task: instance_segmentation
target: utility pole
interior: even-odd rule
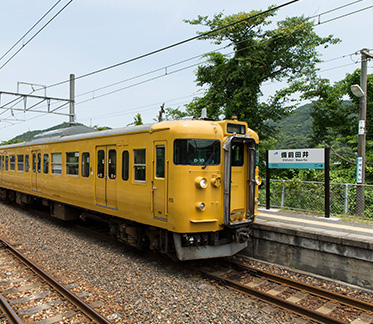
[[[373,57],[373,55],[369,53],[369,49],[363,49],[360,51],[361,55],[361,68],[360,87],[357,85],[352,85],[351,88],[353,94],[360,98],[359,111],[359,120],[358,143],[357,171],[356,181],[357,183],[356,204],[356,212],[358,216],[362,216],[364,212],[365,208],[365,175],[366,153],[366,125],[367,103],[367,60]]]
[[[74,125],[75,123],[75,76],[74,74],[70,74],[70,95],[69,114],[69,121],[70,127]]]

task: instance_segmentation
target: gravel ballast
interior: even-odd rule
[[[0,237],[27,254],[29,258],[55,277],[68,276],[70,282],[74,281],[92,294],[86,300],[90,302],[101,300],[104,304],[96,309],[114,323],[273,323],[291,323],[295,319],[291,315],[253,299],[249,298],[238,292],[226,288],[170,265],[165,264],[154,257],[150,258],[142,254],[123,247],[119,244],[92,237],[75,229],[12,206],[0,203]]]

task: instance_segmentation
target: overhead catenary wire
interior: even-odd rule
[[[62,0],[58,0],[40,19],[22,36],[20,38],[16,43],[12,46],[0,57],[0,61],[16,47],[31,31],[47,16]],[[25,46],[24,44],[23,46]]]
[[[121,62],[117,64],[95,71],[86,74],[76,78],[76,79],[81,78],[101,72],[105,71],[105,70],[119,66],[124,64],[159,52],[160,51],[179,45],[183,44],[184,42],[200,38],[201,37],[206,36],[206,33],[194,37],[184,41],[171,45],[160,50],[155,51],[148,53],[127,61]],[[327,11],[315,16],[310,18],[312,18],[328,13],[341,9],[340,7]],[[134,86],[142,84],[151,80],[144,80],[146,81],[139,82],[134,85],[127,86],[126,88],[134,87]],[[329,22],[341,18],[345,17],[347,15],[343,15],[332,19],[330,19],[326,22]],[[49,87],[55,86],[69,81],[64,81],[48,86]],[[341,7],[345,7],[349,5],[354,4],[358,2],[365,1],[363,0],[355,1],[349,4]],[[113,94],[121,90],[116,90],[106,94],[105,95]],[[113,85],[102,87],[101,86],[100,90],[107,88]],[[297,1],[292,1],[285,4],[281,6],[284,6]],[[127,80],[116,82],[116,84],[122,83],[129,80]],[[97,89],[84,93],[85,94],[90,93],[99,89]],[[96,99],[104,95],[101,95],[91,99],[91,100]],[[352,13],[356,13],[362,11],[363,9],[356,11]],[[159,76],[151,79],[155,79],[154,80],[159,78],[162,76]],[[179,69],[179,71],[185,70],[187,67],[185,68]],[[207,33],[217,32],[214,30]],[[275,10],[279,8],[277,7],[272,9]],[[330,60],[335,60],[339,58],[335,58]],[[369,9],[371,6],[364,9]],[[177,72],[167,73],[170,74]],[[253,18],[252,16],[248,18]],[[335,69],[334,67],[330,69]],[[86,102],[90,100],[86,100]],[[186,61],[188,60],[183,60]],[[160,68],[163,69],[165,68]],[[136,78],[138,77],[133,77]]]
[[[0,70],[8,64],[23,48],[27,45],[43,30],[68,6],[75,0],[71,0],[61,9],[46,23],[24,44],[23,45],[20,49],[15,52],[4,64],[0,66]]]

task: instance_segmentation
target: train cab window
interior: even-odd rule
[[[15,155],[10,155],[9,159],[10,163],[10,170],[15,171],[16,162],[16,158]]]
[[[66,174],[69,175],[79,175],[79,152],[68,152],[70,153],[66,153]]]
[[[51,156],[51,162],[52,174],[62,174],[62,153],[52,153]]]
[[[129,179],[129,152],[127,151],[123,151],[122,156],[122,178],[125,182],[126,181]]]
[[[22,155],[17,155],[17,163],[18,171],[20,172],[24,171],[24,156]]]
[[[211,165],[220,165],[220,140],[202,139],[176,139],[174,142],[174,163],[177,165],[200,165],[204,166]]]
[[[81,173],[83,177],[89,177],[90,169],[90,154],[88,153],[83,153],[82,156],[82,166]]]
[[[97,153],[97,174],[98,178],[104,178],[105,174],[105,151],[103,150],[99,150]]]
[[[5,168],[6,172],[8,169],[8,165],[9,157],[7,156],[5,156]]]
[[[25,172],[28,172],[30,167],[29,160],[29,155],[25,155]]]
[[[146,181],[146,150],[144,149],[135,149],[134,152],[134,180],[142,182]]]
[[[108,166],[109,168],[108,172],[109,176],[109,179],[115,179],[116,177],[116,150],[112,150],[114,149],[108,151],[110,152],[108,153],[109,157],[109,162],[108,160],[109,166]]]
[[[242,143],[233,143],[232,145],[232,149],[231,162],[232,166],[243,166],[244,162],[244,144]]]
[[[41,173],[41,153],[38,153],[37,160],[37,172],[40,173]]]
[[[160,146],[156,146],[156,177],[159,178],[164,178],[165,176],[165,146],[163,145],[158,145]]]
[[[43,159],[43,173],[46,174],[49,172],[49,156],[48,154],[44,154]]]

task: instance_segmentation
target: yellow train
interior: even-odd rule
[[[243,122],[236,121],[180,120],[101,131],[79,126],[38,134],[32,141],[0,147],[0,197],[22,204],[29,204],[37,200],[50,207],[52,216],[65,220],[88,217],[92,215],[99,216],[109,222],[111,233],[121,240],[140,248],[145,247],[165,253],[176,254],[178,259],[183,260],[230,256],[245,248],[250,237],[250,226],[254,220],[258,202],[258,187],[261,182],[257,165],[257,155],[258,135]]]

